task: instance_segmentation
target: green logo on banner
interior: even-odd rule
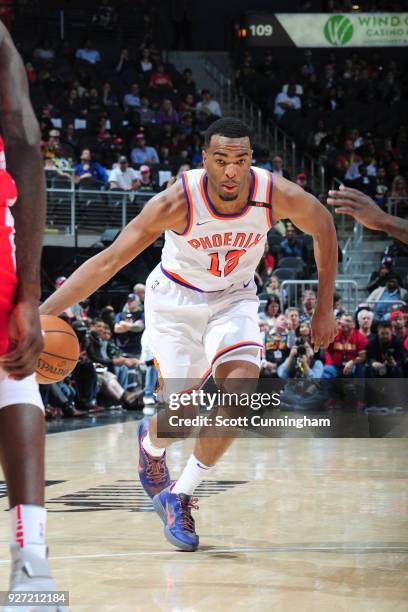
[[[324,27],[324,35],[329,43],[335,46],[343,46],[349,42],[353,35],[353,25],[350,19],[344,16],[336,15],[329,18]]]

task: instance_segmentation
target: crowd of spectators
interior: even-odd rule
[[[386,59],[383,53],[374,50],[370,55],[355,50],[346,55],[331,50],[325,55],[307,50],[297,50],[288,68],[288,59],[279,55],[279,50],[268,50],[259,58],[251,51],[245,51],[236,74],[236,86],[260,106],[265,116],[273,120],[294,139],[298,148],[307,152],[325,166],[329,185],[335,179],[366,193],[375,199],[379,206],[385,207],[391,197],[396,214],[404,216],[408,210],[408,195],[406,182],[408,175],[408,115],[406,101],[408,97],[408,81],[401,59]],[[274,164],[274,160],[268,160],[269,152],[263,152],[263,163]],[[306,186],[308,176],[302,179]]]
[[[60,315],[72,325],[80,344],[80,358],[74,372],[62,382],[51,385],[41,385],[41,390],[46,406],[47,416],[52,417],[58,415],[79,417],[99,412],[105,408],[119,408],[131,410],[143,409],[146,413],[150,413],[152,405],[156,403],[154,398],[158,377],[144,324],[144,305],[145,285],[137,282],[118,313],[109,305],[100,310],[97,316],[89,316],[89,301],[75,305]],[[65,277],[59,277],[55,284],[56,289],[66,281]]]
[[[45,38],[33,49],[25,55],[31,98],[40,122],[44,160],[50,186],[53,178],[73,179],[76,185],[86,184],[87,189],[117,189],[124,185],[126,190],[137,190],[144,181],[140,166],[148,166],[153,176],[152,182],[157,190],[160,169],[175,176],[182,165],[191,168],[201,165],[202,135],[207,126],[223,114],[219,102],[213,98],[209,90],[199,88],[190,69],[186,68],[181,75],[171,63],[163,63],[161,53],[152,42],[135,49],[122,48],[103,53],[89,38],[77,48],[66,43],[60,46]]]

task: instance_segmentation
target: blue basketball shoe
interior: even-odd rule
[[[139,462],[138,469],[140,481],[147,494],[152,498],[171,484],[170,474],[166,464],[166,450],[162,457],[154,457],[145,451],[142,445],[142,442],[148,431],[148,424],[142,421],[139,427],[138,433],[139,449]]]
[[[191,514],[191,508],[198,509],[197,503],[197,498],[181,493],[175,494],[171,493],[171,487],[168,487],[153,498],[153,504],[154,508],[164,523],[164,534],[167,540],[175,546],[185,551],[194,551],[198,548],[199,542],[199,537],[195,531],[195,521]]]

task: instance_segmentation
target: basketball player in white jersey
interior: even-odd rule
[[[6,28],[0,21],[0,121],[3,138],[0,137],[0,461],[7,484],[10,509],[12,565],[10,591],[52,591],[54,587],[48,564],[45,540],[46,512],[44,505],[44,444],[45,440],[44,409],[35,378],[34,371],[38,356],[43,346],[38,307],[40,295],[40,261],[45,219],[46,202],[43,163],[40,148],[40,132],[29,98],[25,68]],[[58,605],[36,607],[35,602],[28,606],[5,606],[4,611],[37,612],[41,610],[55,612],[66,609]]]
[[[46,314],[58,314],[69,306],[86,298],[166,231],[161,262],[146,280],[145,316],[150,345],[158,363],[166,397],[171,392],[182,392],[191,388],[191,380],[198,384],[210,374],[227,389],[230,381],[257,379],[259,375],[261,343],[257,313],[258,308],[254,272],[263,253],[267,233],[275,221],[288,218],[303,231],[313,236],[319,279],[318,301],[312,324],[314,348],[328,347],[337,332],[332,306],[337,263],[337,240],[331,215],[314,197],[296,185],[265,170],[251,167],[252,152],[250,131],[242,122],[233,118],[221,118],[206,130],[202,169],[188,171],[173,185],[150,200],[139,215],[124,230],[112,245],[83,264],[39,309]],[[147,430],[143,424],[139,429],[139,477],[165,525],[165,534],[168,540],[183,550],[196,550],[199,541],[191,512],[195,505],[194,490],[210,471],[232,442],[231,438],[198,437],[193,453],[179,479],[172,484],[165,460],[165,449],[175,440],[157,437],[157,417],[153,417]]]

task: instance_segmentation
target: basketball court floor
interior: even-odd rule
[[[406,439],[238,439],[208,480],[201,485],[198,493],[200,509],[195,514],[201,545],[196,553],[177,552],[163,537],[161,523],[137,481],[136,422],[129,421],[47,435],[47,474],[48,540],[51,550],[51,563],[59,589],[70,591],[70,608],[74,611],[209,611],[250,610],[346,612],[408,612],[408,468]],[[7,543],[9,524],[3,484],[1,503],[0,581],[2,590],[7,588],[9,569]],[[190,440],[173,446],[167,454],[172,477],[178,476],[193,447]]]

